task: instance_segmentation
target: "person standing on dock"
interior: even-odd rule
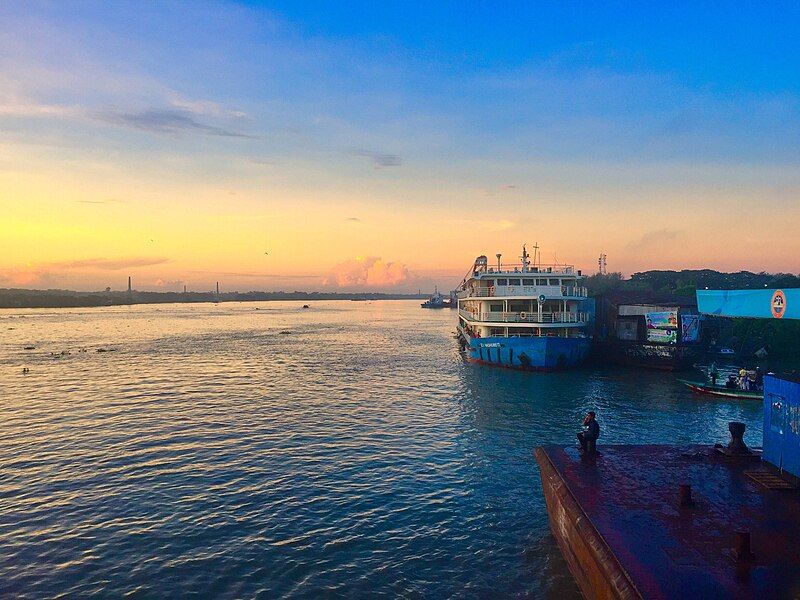
[[[582,422],[585,430],[578,433],[577,437],[579,441],[582,453],[586,455],[591,455],[596,453],[596,442],[600,434],[600,428],[596,419],[596,415],[594,411],[589,411]]]
[[[716,387],[719,373],[715,362],[712,362],[710,369],[709,376],[713,387]]]

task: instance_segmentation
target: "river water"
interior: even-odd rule
[[[604,443],[684,443],[726,441],[730,419],[748,423],[747,441],[760,446],[761,404],[699,399],[677,384],[673,374],[588,367],[562,373],[523,373],[464,364],[454,341],[455,310],[421,310],[417,301],[315,302],[305,311],[298,302],[161,305],[86,309],[0,311],[0,596],[42,598],[55,596],[226,597],[398,596],[427,598],[503,596],[569,598],[579,595],[549,530],[533,448],[544,443],[572,444],[582,415],[596,409]]]

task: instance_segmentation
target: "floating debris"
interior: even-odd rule
[[[302,308],[305,309],[309,309],[310,307],[310,306],[306,304],[307,305],[303,305]]]
[[[34,350],[36,346],[30,345],[24,347],[25,350]]]
[[[119,350],[116,348],[99,348],[95,351],[98,353],[113,352]]]
[[[288,335],[292,333],[292,332],[287,330],[283,330],[279,332],[279,335]]]
[[[26,374],[30,373],[30,369],[26,367],[22,370],[23,375],[24,374]]]

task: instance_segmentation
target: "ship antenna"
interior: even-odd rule
[[[527,273],[528,269],[529,262],[528,260],[529,256],[526,250],[526,246],[527,245],[523,244],[523,250],[521,258],[522,260],[522,271]]]

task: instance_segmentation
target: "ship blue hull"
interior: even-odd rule
[[[467,339],[466,350],[469,361],[488,365],[527,370],[542,370],[546,371],[570,368],[580,364],[586,359],[590,348],[590,340],[585,338],[537,337],[488,337]]]

